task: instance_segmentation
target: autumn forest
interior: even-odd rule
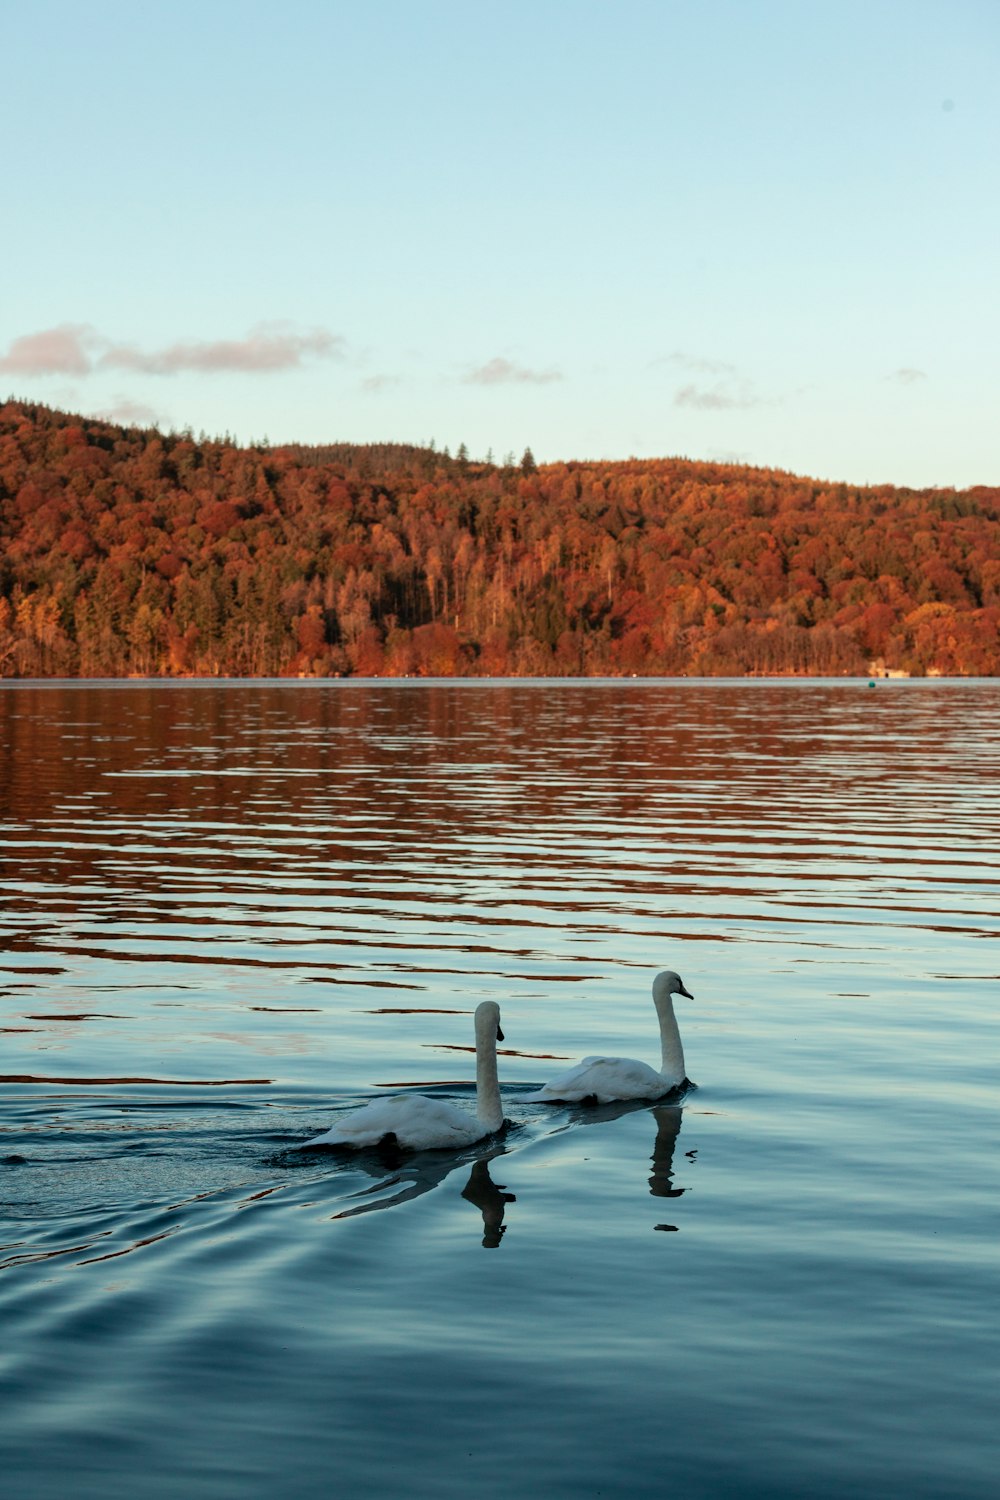
[[[0,408],[0,675],[8,677],[245,676],[833,675],[888,670],[918,674],[1000,674],[1000,488],[921,491],[820,482],[776,471],[678,459],[536,464],[530,453],[498,465],[411,445],[256,446],[116,425],[14,400]]]

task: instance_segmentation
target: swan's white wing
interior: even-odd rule
[[[572,1102],[593,1098],[600,1104],[619,1100],[657,1098],[668,1092],[671,1086],[664,1077],[646,1064],[635,1059],[591,1056],[584,1059],[572,1069],[547,1083],[535,1097],[542,1100]]]
[[[303,1143],[303,1147],[335,1145],[357,1148],[375,1146],[388,1135],[394,1135],[398,1146],[413,1150],[457,1148],[475,1142],[487,1133],[476,1117],[448,1101],[432,1099],[426,1096],[404,1094],[374,1100],[362,1108],[347,1114],[326,1132]]]

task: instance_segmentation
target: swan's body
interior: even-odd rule
[[[533,1098],[553,1102],[593,1102],[604,1104],[619,1100],[638,1100],[659,1098],[684,1084],[686,1080],[683,1050],[671,998],[674,993],[693,998],[674,971],[663,971],[654,978],[652,993],[660,1025],[661,1063],[659,1071],[638,1060],[618,1057],[588,1056],[567,1072],[549,1081]]]
[[[504,1122],[497,1070],[496,1045],[503,1037],[499,1024],[499,1008],[493,1001],[483,1001],[475,1012],[476,1064],[476,1114],[450,1102],[412,1093],[380,1098],[346,1115],[326,1132],[303,1143],[301,1147],[336,1146],[360,1149],[385,1143],[409,1150],[459,1149],[469,1145],[499,1130]]]

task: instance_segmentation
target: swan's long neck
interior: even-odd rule
[[[498,1078],[496,1026],[494,1022],[485,1026],[477,1025],[476,1040],[476,1078],[477,1118],[487,1132],[491,1133],[500,1129],[503,1123],[503,1111]]]
[[[654,998],[659,1021],[661,1045],[661,1074],[676,1084],[680,1084],[686,1076],[683,1049],[679,1030],[674,1011],[671,994],[667,994]]]

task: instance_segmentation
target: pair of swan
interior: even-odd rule
[[[325,1146],[363,1148],[389,1144],[408,1150],[461,1149],[499,1131],[504,1123],[497,1069],[497,1042],[503,1040],[497,1003],[484,1000],[475,1011],[476,1071],[476,1115],[451,1103],[421,1095],[399,1095],[378,1099],[348,1114],[327,1132],[302,1143],[302,1148]],[[662,1061],[659,1071],[642,1062],[627,1058],[589,1056],[564,1074],[552,1079],[532,1098],[542,1102],[592,1102],[603,1104],[616,1101],[656,1099],[685,1083],[684,1055],[672,1001],[674,993],[693,999],[677,973],[665,970],[655,977],[651,990],[659,1021]]]

